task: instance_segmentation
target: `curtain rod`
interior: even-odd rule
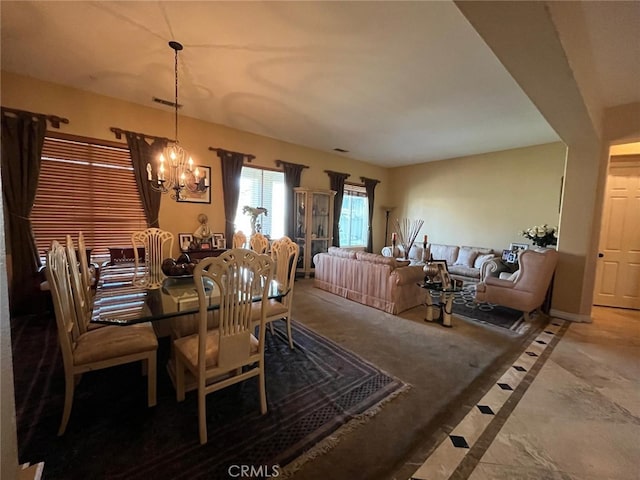
[[[276,166],[289,165],[295,166],[299,166],[303,168],[310,168],[307,166],[302,164],[298,164],[284,161],[282,160],[276,159],[275,162]]]
[[[165,137],[160,137],[146,134],[132,131],[126,130],[116,127],[110,127],[110,131],[115,134],[116,139],[120,140],[123,134],[130,133],[134,134],[141,137],[146,138],[153,140],[165,140],[168,142],[175,142],[175,141]]]
[[[5,112],[14,114],[19,115],[27,115],[35,117],[43,117],[50,122],[53,128],[60,128],[61,123],[65,124],[69,124],[69,120],[66,118],[54,115],[36,113],[24,110],[17,109],[6,107],[1,107],[3,113]]]
[[[247,161],[250,162],[254,159],[256,158],[255,155],[238,152],[230,151],[225,149],[214,147],[209,147],[209,150],[212,151],[216,152],[221,159],[220,155],[229,154],[238,154],[243,156],[246,157]]]
[[[345,177],[346,178],[350,177],[351,175],[347,173],[340,172],[329,170],[324,170],[325,173],[332,174],[340,175]]]

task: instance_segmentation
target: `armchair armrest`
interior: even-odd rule
[[[510,271],[510,268],[502,262],[501,258],[496,256],[492,259],[485,261],[481,266],[481,273],[480,280],[483,281],[488,278],[493,277],[499,277],[499,273]]]
[[[424,276],[423,267],[419,266],[411,265],[412,266],[407,266],[395,268],[390,275],[393,277],[393,282],[397,285],[404,285],[418,282],[424,280]]]

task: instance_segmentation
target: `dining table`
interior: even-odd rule
[[[198,296],[193,275],[165,278],[161,286],[147,286],[140,280],[145,278],[143,266],[137,267],[131,263],[121,263],[102,267],[95,295],[91,323],[126,326],[139,323],[160,321],[164,319],[196,314],[199,310]],[[205,278],[205,286],[210,310],[219,309],[219,293],[214,283]],[[272,279],[268,289],[268,299],[280,299],[288,293],[286,287]],[[259,302],[262,298],[262,292],[258,291],[252,300]]]

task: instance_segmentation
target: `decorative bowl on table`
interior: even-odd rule
[[[183,254],[176,260],[169,258],[163,260],[161,268],[162,268],[163,273],[169,277],[176,278],[188,278],[193,277],[193,271],[197,262],[191,261],[187,254]]]

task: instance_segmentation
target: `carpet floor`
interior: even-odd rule
[[[289,350],[284,325],[277,326],[275,335],[267,334],[265,358],[268,411],[263,417],[259,412],[258,385],[255,378],[207,396],[208,444],[200,446],[197,431],[197,404],[195,392],[188,393],[185,402],[177,403],[172,385],[164,368],[158,370],[158,406],[146,408],[146,379],[140,376],[140,363],[87,373],[76,387],[75,401],[67,431],[63,437],[55,437],[63,403],[63,372],[54,322],[49,317],[16,318],[13,330],[18,434],[20,462],[45,462],[44,476],[48,479],[112,478],[117,479],[225,479],[244,465],[263,468],[262,472],[287,473],[337,441],[337,429],[343,434],[379,411],[384,404],[409,387],[350,352],[299,324],[293,324],[295,350]],[[168,338],[162,338],[158,354],[160,365],[165,365],[169,351]],[[291,467],[286,467],[293,459],[298,459]]]
[[[375,417],[345,432],[339,429],[329,439],[343,432],[328,448],[315,451],[310,457],[304,454],[291,462],[290,478],[297,480],[353,479],[380,480],[408,478],[447,434],[467,413],[515,359],[539,330],[540,323],[523,335],[514,335],[506,330],[464,320],[454,315],[452,328],[444,328],[438,324],[424,322],[425,308],[420,306],[395,316],[345,299],[313,287],[313,280],[297,280],[294,294],[293,319],[375,366],[390,377],[411,385],[410,389],[381,408]],[[126,409],[94,401],[78,390],[69,428],[82,430],[87,441],[98,442],[101,433],[94,422],[79,425],[74,418],[95,417],[95,410],[119,423],[133,422],[133,427],[108,440],[115,443],[114,454],[107,459],[100,449],[68,465],[69,470],[81,478],[84,464],[94,462],[122,463],[130,454],[128,450],[146,442],[147,437],[158,444],[163,442],[183,446],[184,452],[178,462],[191,463],[190,447],[197,442],[197,415],[194,402],[185,428],[169,437],[158,435],[149,426],[154,409],[145,409],[145,385],[137,369],[131,374],[135,381],[131,388],[138,390],[134,397],[138,403]],[[45,415],[48,419],[49,443],[21,435],[20,443],[40,444],[45,451],[57,440],[55,433],[60,417],[60,404],[49,412],[37,410],[50,408],[45,393],[57,383],[56,389],[62,391],[61,381],[50,378],[37,384],[16,386],[16,391],[22,390],[42,399],[38,407],[21,408],[18,414],[27,423]],[[120,388],[123,376],[115,375],[100,381],[105,395]],[[81,447],[65,436],[60,451],[68,456]],[[247,395],[240,395],[244,402],[257,402],[257,393],[247,385]],[[162,428],[173,425],[172,417],[162,415],[160,396],[157,410],[162,418]],[[26,348],[41,348],[36,344],[30,344],[29,335],[22,341]],[[232,386],[226,394],[233,400],[239,396]],[[38,459],[23,455],[22,446],[20,461],[34,461]],[[16,378],[29,378],[29,372],[17,372]],[[223,418],[225,411],[213,411],[215,418]],[[167,395],[167,402],[174,400],[173,391]],[[115,404],[119,404],[117,394],[110,397]],[[306,372],[297,371],[296,375],[307,376]],[[46,364],[34,367],[46,369]]]

